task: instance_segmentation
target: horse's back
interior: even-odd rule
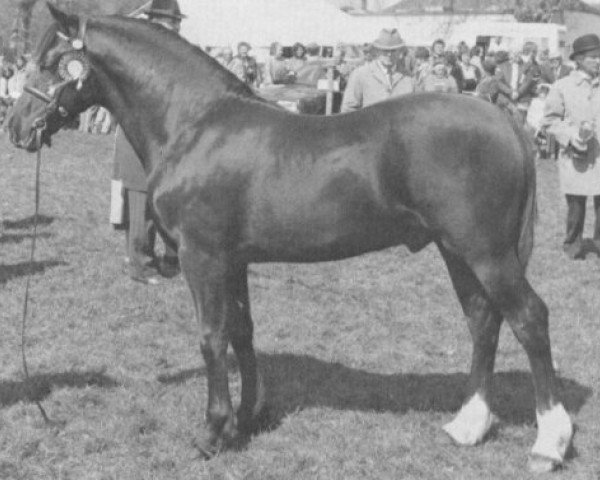
[[[403,243],[415,251],[438,238],[463,249],[465,241],[479,236],[489,241],[496,236],[499,223],[514,230],[516,204],[521,188],[520,145],[510,124],[484,102],[465,100],[458,96],[414,95],[372,106],[359,112],[326,118],[288,114],[256,102],[243,101],[228,113],[227,108],[215,109],[215,117],[203,126],[203,134],[159,190],[164,210],[168,210],[168,204],[189,205],[185,226],[214,248],[223,246],[250,261],[316,261],[346,257]],[[473,248],[490,248],[469,240]]]

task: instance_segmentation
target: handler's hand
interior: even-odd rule
[[[588,152],[587,149],[583,149],[583,150],[576,147],[571,143],[568,148],[568,153],[570,157],[574,160],[585,160],[587,157]]]

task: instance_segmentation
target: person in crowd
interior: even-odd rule
[[[156,227],[147,208],[147,185],[146,174],[140,160],[119,127],[116,134],[114,157],[115,162],[113,178],[122,182],[124,194],[124,203],[126,207],[123,225],[125,231],[128,269],[130,277],[134,280],[150,285],[157,285],[161,283],[161,277],[170,277],[176,275],[179,270],[177,253],[170,243],[166,243],[164,257],[158,261],[155,253]],[[166,28],[178,32],[183,18],[176,0],[153,0],[150,6],[145,13],[150,21],[162,25]]]
[[[482,75],[481,79],[477,85],[475,91],[475,96],[483,99],[491,103],[496,103],[496,101],[500,91],[500,83],[497,77],[495,76],[496,66],[495,62],[487,60],[482,63]],[[508,96],[512,92],[508,89]]]
[[[22,55],[17,57],[15,64],[14,74],[8,81],[7,87],[8,91],[8,95],[14,100],[18,99],[23,92],[24,87],[27,74],[27,59]]]
[[[217,46],[206,46],[204,49],[205,52],[218,61],[219,61],[219,59],[222,55],[222,48]]]
[[[549,56],[550,54],[549,49],[545,48],[538,52],[536,57],[536,61],[540,67],[547,64],[549,61]]]
[[[413,74],[415,82],[417,89],[420,89],[420,86],[424,78],[428,75],[431,70],[431,64],[429,60],[430,56],[430,50],[426,47],[420,46],[415,49],[414,56],[415,61],[414,65]]]
[[[544,83],[539,83],[537,89],[536,94],[531,103],[527,113],[526,123],[533,134],[535,145],[537,149],[537,154],[539,158],[545,159],[550,157],[553,142],[549,142],[549,138],[543,126],[545,103],[550,88],[550,84]]]
[[[362,53],[365,63],[369,63],[373,61],[375,57],[375,51],[372,46],[372,44],[364,44],[362,47]]]
[[[306,45],[306,64],[318,64],[322,62],[322,59],[320,55],[321,48],[316,42],[312,42]]]
[[[600,62],[600,38],[595,34],[587,34],[573,40],[571,58],[575,63],[577,68],[567,76],[555,82],[550,89],[545,106],[543,125],[548,133],[554,136],[560,147],[558,166],[561,191],[566,197],[567,208],[566,233],[562,248],[571,259],[583,258],[585,254],[583,235],[587,196],[592,196],[595,215],[593,241],[596,248],[600,253],[600,123],[600,88],[599,84]]]
[[[446,51],[444,55],[446,67],[449,75],[454,78],[458,89],[458,93],[462,93],[463,88],[464,80],[463,74],[459,64],[458,59],[455,53],[451,51]]]
[[[14,71],[13,67],[6,63],[2,63],[4,64],[0,70],[0,126],[3,124],[6,117],[8,111],[13,102],[12,98],[10,97],[8,87],[10,79],[13,75]],[[0,135],[4,130],[0,128]]]
[[[561,52],[554,52],[549,54],[548,62],[541,66],[541,80],[545,83],[552,84],[556,81],[569,75],[571,70],[571,68],[563,64],[563,58]]]
[[[520,116],[521,124],[525,124],[527,111],[534,95],[538,84],[541,78],[541,70],[535,59],[537,52],[537,45],[533,42],[526,42],[521,52],[513,56],[512,62],[505,61],[501,61],[497,57],[497,74],[502,82],[509,86],[512,91],[511,98]],[[497,56],[502,52],[497,52]]]
[[[360,65],[361,53],[359,48],[346,44],[338,44],[334,52],[334,63],[340,75],[340,87],[341,91],[345,90],[350,74]]]
[[[398,67],[404,44],[396,29],[384,29],[372,44],[374,60],[355,69],[350,75],[342,100],[341,111],[346,112],[354,111],[375,103],[397,96],[414,92],[415,87],[413,78],[405,72],[401,71]]]
[[[470,51],[463,51],[459,64],[462,73],[463,83],[463,91],[465,92],[474,93],[477,85],[481,79],[481,73],[480,69],[471,62],[471,55]]]
[[[482,65],[482,77],[477,86],[475,91],[475,95],[503,108],[511,104],[512,89],[499,80],[496,74],[496,63],[492,60],[485,60]]]
[[[218,62],[223,66],[232,72],[232,65],[234,57],[233,53],[233,49],[229,46],[225,46],[220,49],[220,54],[216,57],[215,57]]]
[[[280,84],[284,84],[293,83],[295,78],[294,74],[289,69],[287,60],[284,57],[284,52],[283,45],[278,42],[273,42],[270,47],[270,55],[265,66],[264,80],[263,85]]]
[[[9,80],[13,77],[14,73],[14,67],[11,65],[5,62],[2,67],[0,79],[0,98],[4,99],[5,101],[9,101],[11,98],[9,92]]]
[[[517,88],[513,95],[513,99],[517,104],[517,108],[525,119],[530,104],[536,93],[538,85],[541,79],[541,69],[536,61],[538,49],[536,42],[526,42],[523,47],[515,72],[518,72]]]
[[[494,63],[496,67],[495,70],[495,74],[498,80],[508,88],[511,90],[510,98],[512,102],[512,90],[511,86],[512,66],[511,58],[509,52],[504,50],[500,50],[493,53],[491,57],[486,57],[485,61],[490,63]]]
[[[305,46],[301,43],[297,42],[292,47],[292,58],[289,59],[289,70],[297,74],[301,68],[305,65],[307,61],[306,54],[306,50]]]
[[[459,89],[455,78],[449,74],[446,63],[442,57],[440,57],[433,62],[430,73],[422,80],[422,81],[419,87],[421,91],[428,92],[459,93]]]
[[[446,45],[443,39],[439,38],[434,41],[431,48],[431,52],[430,61],[432,65],[437,60],[441,58],[445,60],[444,56],[445,52]]]
[[[229,69],[242,81],[248,85],[257,88],[261,85],[262,81],[260,69],[255,58],[249,55],[249,53],[252,47],[248,42],[242,41],[237,46],[237,51],[238,53],[229,64]]]
[[[483,60],[482,55],[482,51],[481,47],[477,46],[474,46],[470,51],[470,64],[471,64],[478,68],[481,74],[483,75],[483,66],[482,64]]]
[[[13,35],[9,40],[8,44],[4,50],[3,58],[4,62],[11,65],[15,64],[18,54],[18,49],[17,40]]]
[[[470,53],[470,49],[471,50],[465,41],[460,41],[458,45],[457,46],[456,53],[457,57],[459,60],[461,59],[463,54],[466,53]]]

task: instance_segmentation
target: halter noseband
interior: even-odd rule
[[[66,108],[59,104],[61,94],[65,87],[77,81],[77,89],[81,89],[83,81],[89,76],[90,67],[89,63],[83,51],[85,45],[84,38],[87,27],[87,19],[81,19],[77,38],[72,38],[61,32],[57,32],[57,36],[70,44],[72,48],[62,54],[59,61],[58,72],[62,81],[51,86],[46,93],[34,87],[26,86],[23,90],[47,104],[42,115],[34,120],[33,127],[37,130],[45,130],[47,123],[47,119],[56,112],[63,118],[67,118],[71,114]],[[80,63],[81,71],[77,77],[71,75],[69,68],[69,60]]]

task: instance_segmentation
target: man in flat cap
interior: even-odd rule
[[[573,43],[573,51],[570,57],[576,64],[576,69],[567,76],[557,81],[553,84],[547,97],[542,124],[550,135],[554,136],[560,147],[558,163],[561,191],[565,194],[568,210],[563,248],[569,257],[575,259],[584,257],[583,232],[587,197],[592,195],[595,214],[595,223],[593,235],[593,241],[600,254],[600,145],[598,141],[600,133],[600,38],[593,33],[576,38]]]
[[[402,55],[407,50],[397,30],[384,29],[372,45],[374,59],[370,62],[355,69],[350,75],[342,101],[341,112],[348,112],[357,110],[369,105],[401,95],[414,92],[415,88],[414,79],[400,68]]]
[[[141,162],[119,127],[116,134],[114,158],[115,164],[113,178],[121,181],[124,193],[124,205],[125,209],[123,226],[126,234],[126,246],[129,274],[132,279],[149,285],[158,285],[161,281],[161,276],[168,277],[176,275],[179,271],[177,253],[173,247],[167,244],[164,256],[160,259],[156,258],[155,245],[157,230],[147,208],[147,184],[146,175]],[[178,32],[183,18],[177,0],[153,0],[152,4],[144,13],[151,22],[159,24],[168,29]]]

